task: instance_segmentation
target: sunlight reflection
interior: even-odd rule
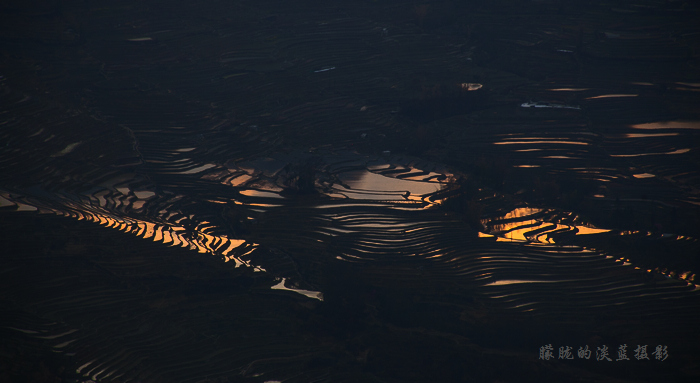
[[[577,235],[587,235],[608,232],[611,230],[597,228],[587,225],[580,224],[574,225],[547,221],[543,218],[541,213],[547,213],[543,209],[524,207],[513,209],[502,217],[482,220],[482,224],[489,229],[489,234],[480,233],[479,237],[485,237],[496,236],[499,240],[510,241],[517,241],[528,242],[536,244],[551,244],[555,243],[554,238],[550,235],[559,232],[573,231]]]
[[[251,189],[247,189],[245,190],[240,191],[240,194],[247,196],[273,198],[279,199],[284,198],[278,194],[278,193],[270,191],[263,191]]]
[[[631,133],[629,134],[625,134],[624,136],[628,138],[636,138],[653,137],[674,136],[676,136],[680,134],[678,133],[647,133],[649,134],[641,133]]]
[[[632,97],[636,97],[639,95],[637,94],[604,94],[606,95],[595,96],[586,98],[586,100],[598,99],[607,98],[617,98]]]
[[[609,155],[612,157],[636,157],[654,155],[666,155],[681,154],[689,152],[692,149],[686,148],[682,149],[680,149],[669,152],[653,153],[628,154]]]
[[[566,282],[564,281],[554,281],[532,280],[500,280],[498,281],[493,282],[483,285],[486,286],[494,286],[509,285],[513,284],[534,283],[549,283]]]
[[[425,202],[427,195],[434,193],[442,189],[441,183],[404,179],[394,178],[372,172],[365,170],[358,170],[341,173],[339,177],[342,183],[340,187],[334,186],[334,188],[337,192],[347,196],[363,199],[394,201],[410,201]]]
[[[170,246],[186,248],[193,251],[221,256],[226,262],[234,261],[237,267],[248,263],[239,259],[240,254],[233,255],[234,250],[247,246],[246,255],[258,245],[244,240],[232,239],[222,235],[212,235],[204,232],[211,224],[205,221],[200,224],[196,231],[188,231],[185,227],[166,223],[156,223],[129,217],[119,218],[107,212],[103,211],[101,206],[89,205],[90,206],[76,205],[70,206],[70,210],[62,211],[49,208],[42,208],[40,213],[53,213],[57,215],[74,218],[80,221],[94,222],[100,225]],[[0,202],[4,206],[15,206],[15,211],[38,211],[38,207],[12,201],[10,196],[2,196]],[[143,197],[151,198],[155,193],[148,191],[137,192]]]
[[[631,128],[638,129],[652,130],[655,129],[700,129],[700,121],[667,121],[665,122],[658,122],[630,125]]]
[[[580,145],[590,145],[586,142],[570,141],[549,140],[545,141],[544,140],[538,141],[533,140],[531,141],[508,141],[494,142],[493,144],[497,145],[516,144],[559,144]]]

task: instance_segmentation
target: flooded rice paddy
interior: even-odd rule
[[[165,2],[13,5],[0,7],[0,221],[3,247],[0,286],[0,377],[12,381],[31,375],[46,382],[385,382],[694,381],[700,374],[698,340],[700,245],[700,31],[697,6],[684,2],[606,3],[554,2],[346,1],[284,3],[272,1],[175,4]],[[601,349],[608,346],[612,360],[579,357],[578,348]],[[649,360],[635,358],[634,348],[649,345]],[[629,360],[615,360],[622,344],[628,345]],[[651,355],[656,346],[667,346],[667,359]],[[551,343],[556,351],[550,359],[540,352]],[[562,358],[564,346],[574,349],[572,359]]]

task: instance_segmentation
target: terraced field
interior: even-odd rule
[[[286,3],[271,1],[203,2],[196,6],[166,2],[7,5],[0,7],[0,224],[3,246],[0,285],[0,380],[107,382],[329,382],[692,381],[700,375],[698,343],[700,227],[700,31],[697,6],[684,2],[649,1],[638,4],[554,2],[346,1]],[[558,357],[559,346],[610,348],[613,361]],[[632,351],[637,345],[668,346],[668,359],[636,360]],[[621,344],[628,344],[629,361],[614,361]],[[555,344],[554,358],[542,358],[541,347]]]

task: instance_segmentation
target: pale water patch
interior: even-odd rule
[[[14,203],[0,195],[0,208],[5,207],[12,206],[16,206],[15,203]]]
[[[497,145],[520,144],[557,144],[580,145],[590,145],[586,142],[558,140],[522,140],[520,141],[505,141],[495,142],[492,144]]]
[[[147,199],[152,197],[155,196],[156,193],[151,191],[134,191],[134,194],[137,198],[142,199]]]
[[[63,156],[70,153],[71,152],[83,142],[75,142],[77,143],[72,143],[68,145],[63,149],[55,154],[51,155],[51,157],[58,157]]]
[[[571,92],[585,91],[590,90],[590,88],[555,88],[551,89],[546,89],[549,91],[573,91]]]
[[[185,171],[179,172],[181,174],[194,174],[199,173],[217,166],[214,164],[204,164],[204,165],[193,168]]]
[[[405,200],[422,201],[426,195],[437,192],[442,188],[440,184],[433,182],[428,182],[394,178],[374,173],[367,170],[360,170],[341,173],[338,176],[342,183],[339,187],[335,186],[336,191],[349,197],[362,199],[398,201]]]
[[[308,290],[290,288],[285,286],[286,279],[282,278],[280,282],[276,285],[272,286],[271,289],[276,290],[285,290],[294,292],[305,296],[310,298],[320,300],[318,301],[323,301],[323,295],[321,292]]]
[[[483,86],[482,84],[476,83],[461,83],[460,86],[463,90],[472,91],[478,90],[482,88]]]

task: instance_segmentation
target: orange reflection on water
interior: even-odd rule
[[[185,228],[176,226],[165,226],[149,222],[137,220],[125,221],[104,215],[94,213],[90,215],[85,215],[78,220],[84,220],[96,222],[107,227],[113,228],[130,233],[145,239],[151,239],[156,242],[160,242],[173,246],[185,247],[197,252],[202,253],[220,254],[225,257],[234,249],[244,244],[245,240],[230,239],[224,236],[216,236],[200,232],[196,233],[196,238],[191,239],[182,235],[187,232]],[[236,263],[242,263],[236,259]]]
[[[543,140],[533,140],[531,141],[508,141],[494,142],[493,144],[497,145],[516,144],[560,144],[581,145],[590,145],[586,142],[573,141]]]
[[[491,220],[487,219],[481,221],[484,225],[491,228],[491,233],[501,240],[531,242],[543,244],[554,243],[554,239],[547,234],[552,232],[575,230],[577,235],[583,235],[603,233],[611,230],[606,229],[602,229],[584,225],[572,225],[549,222],[534,217],[539,213],[543,212],[543,209],[532,208],[528,207],[522,207],[513,210],[500,218]],[[513,222],[496,223],[490,226],[493,222],[506,221],[508,220]],[[480,235],[480,237],[485,237],[490,236],[487,234]],[[527,219],[529,216],[534,218]]]
[[[685,149],[680,149],[669,152],[661,153],[649,153],[631,154],[609,155],[612,157],[636,157],[654,155],[666,155],[681,154],[689,152],[691,150],[688,148],[683,148]]]
[[[577,234],[585,235],[590,234],[596,234],[608,232],[612,231],[609,229],[602,229],[593,227],[589,227],[580,225],[576,226],[575,227],[577,228],[578,232]]]
[[[60,211],[42,208],[41,213],[52,213],[63,216],[74,218],[81,221],[93,222],[106,227],[114,229],[146,239],[172,246],[183,247],[199,253],[208,253],[222,256],[227,261],[234,261],[237,266],[248,264],[231,254],[236,249],[246,244],[249,248],[246,254],[256,248],[257,244],[246,242],[245,240],[231,239],[224,236],[211,235],[204,232],[212,223],[202,222],[197,232],[190,233],[183,227],[166,223],[155,223],[132,218],[118,218],[106,212],[101,211],[100,207],[94,205],[85,207],[74,206],[71,211]],[[0,196],[0,206],[16,206],[15,210],[38,210],[36,207],[15,202],[3,196]],[[142,197],[150,197],[153,192],[140,192]]]
[[[680,134],[678,133],[646,133],[648,134],[640,133],[631,133],[629,134],[624,134],[624,137],[631,138],[636,138],[653,137],[674,136],[676,136]]]
[[[247,189],[245,190],[240,191],[240,194],[247,196],[260,197],[271,198],[275,198],[279,199],[284,198],[277,193],[272,191],[264,191],[251,189]]]
[[[594,99],[611,98],[617,98],[632,97],[636,97],[639,95],[637,94],[607,94],[603,95],[585,98],[588,100]]]
[[[508,219],[522,217],[531,215],[539,213],[543,211],[543,209],[534,208],[528,207],[523,207],[521,208],[517,208],[506,214],[503,218],[504,219]]]
[[[700,121],[666,121],[664,122],[658,122],[648,123],[642,124],[630,125],[631,128],[638,129],[652,130],[657,129],[700,129]]]
[[[483,286],[494,286],[509,285],[513,284],[534,283],[552,283],[563,282],[561,281],[555,281],[533,280],[500,280],[498,281],[492,282],[485,285]]]

